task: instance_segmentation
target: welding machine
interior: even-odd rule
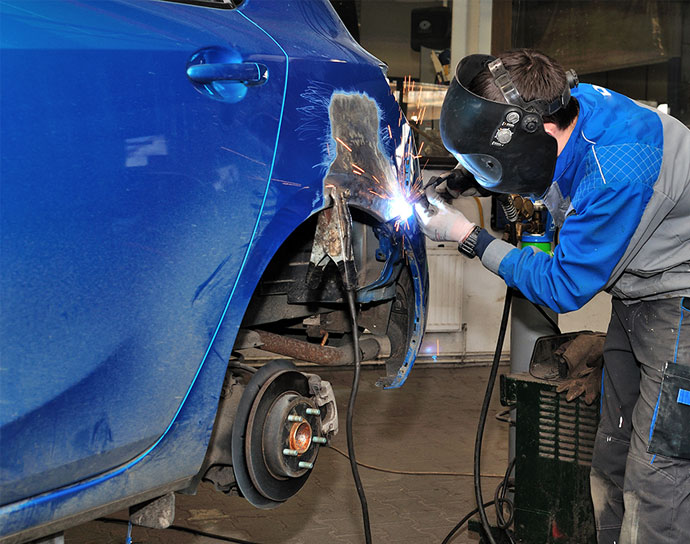
[[[514,519],[516,541],[532,544],[553,543],[583,544],[596,543],[595,527],[590,493],[589,478],[594,440],[598,422],[598,410],[596,405],[587,406],[580,397],[568,403],[564,393],[556,393],[556,385],[553,381],[536,378],[529,374],[512,374],[502,377],[501,400],[504,405],[516,407],[516,445]]]
[[[501,404],[512,409],[515,432],[515,457],[513,506],[514,524],[513,538],[516,543],[531,544],[597,544],[592,502],[590,496],[589,475],[595,436],[599,417],[598,402],[588,406],[581,397],[568,402],[565,394],[556,391],[562,371],[554,354],[558,347],[581,333],[579,332],[540,337],[535,343],[528,371],[501,375]],[[496,542],[508,542],[501,530],[493,533]],[[470,530],[482,533],[481,524],[475,522],[470,524]]]

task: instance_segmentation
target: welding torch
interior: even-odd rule
[[[513,203],[512,196],[508,194],[491,192],[479,184],[471,173],[460,165],[454,169],[434,177],[424,186],[424,190],[409,202],[413,206],[417,203],[421,203],[427,211],[432,213],[433,204],[428,201],[427,192],[430,188],[435,189],[445,182],[446,188],[436,194],[447,203],[461,196],[471,196],[475,197],[492,196],[496,197],[510,223],[515,223],[518,219],[519,215]]]

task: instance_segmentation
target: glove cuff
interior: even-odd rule
[[[448,233],[450,239],[459,243],[463,243],[465,241],[475,228],[476,226],[475,224],[468,221],[463,217],[457,219],[453,224],[451,228]]]

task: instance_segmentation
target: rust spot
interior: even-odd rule
[[[289,447],[301,454],[305,453],[310,448],[312,437],[312,429],[309,423],[305,421],[294,423],[289,434]]]

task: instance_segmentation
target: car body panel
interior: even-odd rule
[[[375,103],[379,121],[375,147],[383,157],[393,157],[404,138],[404,121],[381,73],[380,63],[354,43],[327,3],[247,0],[238,10],[224,10],[153,0],[90,3],[62,2],[0,2],[3,65],[1,225],[2,363],[0,370],[0,537],[192,477],[200,467],[210,437],[223,378],[241,320],[262,271],[290,232],[324,207],[323,182],[335,158],[328,109],[333,96],[354,96]],[[257,62],[269,67],[264,85],[208,90],[189,81],[185,68],[200,51],[224,62]],[[401,386],[417,354],[426,313],[426,265],[423,243],[413,222],[401,227],[410,233],[403,241],[415,283],[417,329],[400,374],[389,386]],[[384,221],[394,220],[378,200],[361,203]],[[358,183],[360,175],[353,172],[346,184]],[[401,168],[389,158],[391,171]]]
[[[14,28],[8,17],[38,20],[39,14],[72,26],[69,32],[47,34],[39,24],[21,24],[22,39],[31,49],[5,48],[2,62],[12,78],[3,78],[3,99],[17,106],[3,109],[3,176],[14,181],[3,185],[3,359],[16,364],[3,370],[2,442],[13,446],[2,455],[3,502],[9,502],[89,476],[125,462],[152,444],[168,426],[203,360],[252,235],[270,175],[282,106],[286,60],[278,45],[237,12],[216,12],[218,35],[211,37],[183,6],[152,2],[141,8],[124,2],[111,12],[49,2],[3,14],[3,23]],[[254,58],[257,49],[271,69],[271,80],[234,105],[209,98],[191,86],[184,69],[190,55],[208,45],[209,39]],[[43,435],[64,446],[58,450],[39,448],[29,457],[25,452]],[[255,130],[237,143],[232,136],[251,122]],[[74,46],[85,35],[98,37],[90,48]],[[73,162],[73,148],[81,148],[85,161]],[[242,190],[249,180],[258,187],[254,193]],[[80,116],[89,119],[81,124],[70,121]],[[40,368],[41,383],[36,383],[36,367]],[[162,117],[161,110],[180,113]],[[7,131],[10,126],[21,126],[23,130]],[[59,104],[59,115],[50,111]]]

